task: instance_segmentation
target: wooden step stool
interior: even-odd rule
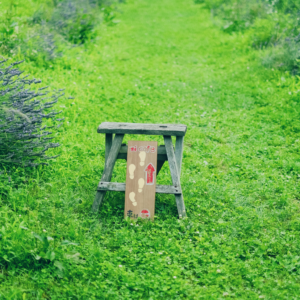
[[[127,159],[127,154],[128,148],[126,144],[122,144],[123,138],[125,134],[163,135],[165,144],[158,147],[157,168],[157,175],[164,164],[168,159],[173,186],[160,185],[156,185],[156,193],[174,194],[175,196],[179,217],[180,218],[186,217],[186,212],[182,192],[180,181],[180,177],[183,151],[183,142],[187,127],[186,125],[168,124],[150,124],[128,123],[117,123],[105,122],[99,125],[97,132],[106,134],[105,149],[105,166],[103,174],[98,186],[96,196],[92,208],[92,212],[97,212],[103,201],[105,195],[107,191],[120,191],[125,192],[125,183],[116,183],[110,182],[114,166],[117,159]],[[176,136],[175,152],[171,137],[171,136]],[[113,138],[113,133],[116,136]]]

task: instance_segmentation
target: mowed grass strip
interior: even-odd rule
[[[58,104],[67,120],[57,138],[63,144],[57,151],[62,155],[49,165],[33,170],[18,168],[10,178],[2,182],[0,221],[1,234],[0,247],[0,294],[5,299],[219,299],[225,298],[250,299],[298,299],[300,265],[299,216],[300,140],[298,79],[287,74],[262,68],[257,58],[259,52],[243,47],[240,36],[223,34],[212,23],[208,12],[191,1],[167,0],[133,0],[121,5],[116,26],[100,25],[98,40],[85,46],[66,50],[63,58],[49,69],[40,69],[27,62],[23,69],[56,88],[66,87],[67,93],[75,97]],[[109,192],[99,214],[93,215],[90,210],[104,166],[104,136],[96,133],[97,126],[103,121],[153,123],[179,123],[187,125],[182,172],[182,186],[188,217],[184,220],[178,220],[176,205],[172,196],[159,194],[156,198],[156,220],[152,223],[123,221],[124,194]],[[118,160],[112,181],[125,182],[126,162]],[[171,184],[167,163],[158,176],[158,184]],[[126,136],[125,140],[136,139],[158,140],[162,144],[162,137]]]

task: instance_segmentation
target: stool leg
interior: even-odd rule
[[[179,181],[180,183],[181,171],[182,162],[183,152],[183,145],[184,137],[182,136],[178,136],[176,137],[175,150],[175,156],[177,167]],[[183,196],[183,194],[178,194],[180,195],[175,195],[176,203],[177,203],[177,207],[180,207],[180,211],[184,212],[183,213],[182,217],[186,217],[186,213],[184,201]]]
[[[113,134],[106,134],[105,137],[105,164],[106,164],[110,151],[112,146],[113,138]]]
[[[179,217],[180,218],[185,218],[186,216],[186,212],[183,196],[182,194],[175,194],[175,198],[178,211]]]
[[[113,170],[117,157],[118,153],[119,153],[124,135],[125,134],[116,134],[111,147],[109,154],[105,163],[105,166],[103,174],[100,182],[109,182],[111,179]],[[92,212],[97,212],[103,201],[106,191],[97,191],[92,207]]]
[[[182,136],[177,136],[176,138],[175,151],[175,155],[179,177],[180,178],[181,173],[181,169],[183,153],[183,145],[184,137]]]
[[[178,171],[176,158],[172,141],[171,136],[164,136],[165,145],[171,174],[173,185],[176,187],[181,188],[180,179],[180,174]],[[186,217],[186,212],[184,203],[183,196],[182,194],[176,194],[175,196],[179,217],[182,218]],[[178,147],[177,156],[182,154],[183,147],[182,146],[180,151],[180,147]],[[183,139],[177,143],[180,145],[183,143]],[[180,166],[181,168],[181,163]]]
[[[102,204],[104,198],[106,193],[106,191],[97,191],[95,197],[92,207],[92,212],[97,212]]]

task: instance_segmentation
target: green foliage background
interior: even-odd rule
[[[299,299],[300,247],[299,186],[300,170],[299,79],[279,70],[266,69],[261,65],[260,52],[251,47],[237,34],[226,34],[215,26],[208,11],[189,0],[131,0],[114,10],[114,22],[97,23],[95,38],[71,48],[65,41],[55,45],[62,48],[64,54],[49,64],[27,58],[23,70],[55,88],[66,87],[67,93],[76,97],[57,104],[66,120],[56,139],[63,145],[53,152],[61,154],[49,167],[3,169],[0,178],[0,299],[280,299]],[[183,158],[182,183],[188,216],[186,220],[178,220],[175,201],[170,195],[157,195],[156,200],[156,220],[152,223],[134,222],[123,220],[124,194],[109,192],[99,214],[91,215],[90,209],[104,165],[104,137],[96,133],[97,127],[102,121],[156,123],[182,123],[188,125]],[[21,1],[16,6],[17,19],[22,20],[31,16],[38,7],[37,2],[29,1],[24,6]],[[125,162],[119,161],[112,181],[125,181]],[[165,164],[158,178],[160,184],[170,184],[169,167]],[[27,55],[18,51],[13,58],[20,59]],[[134,136],[126,139],[144,139],[148,137]],[[6,0],[0,5],[9,5]]]
[[[262,64],[267,67],[279,69],[283,71],[289,71],[293,74],[299,74],[300,42],[300,32],[299,28],[300,12],[300,2],[296,0],[213,0],[195,0],[195,2],[210,10],[214,23],[220,27],[225,32],[232,34],[237,34],[244,40],[245,44],[256,49],[269,49],[261,53]]]

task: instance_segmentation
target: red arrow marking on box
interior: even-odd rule
[[[151,185],[154,184],[154,177],[155,167],[151,164],[153,163],[149,163],[145,169],[146,175],[146,183],[147,185]]]

